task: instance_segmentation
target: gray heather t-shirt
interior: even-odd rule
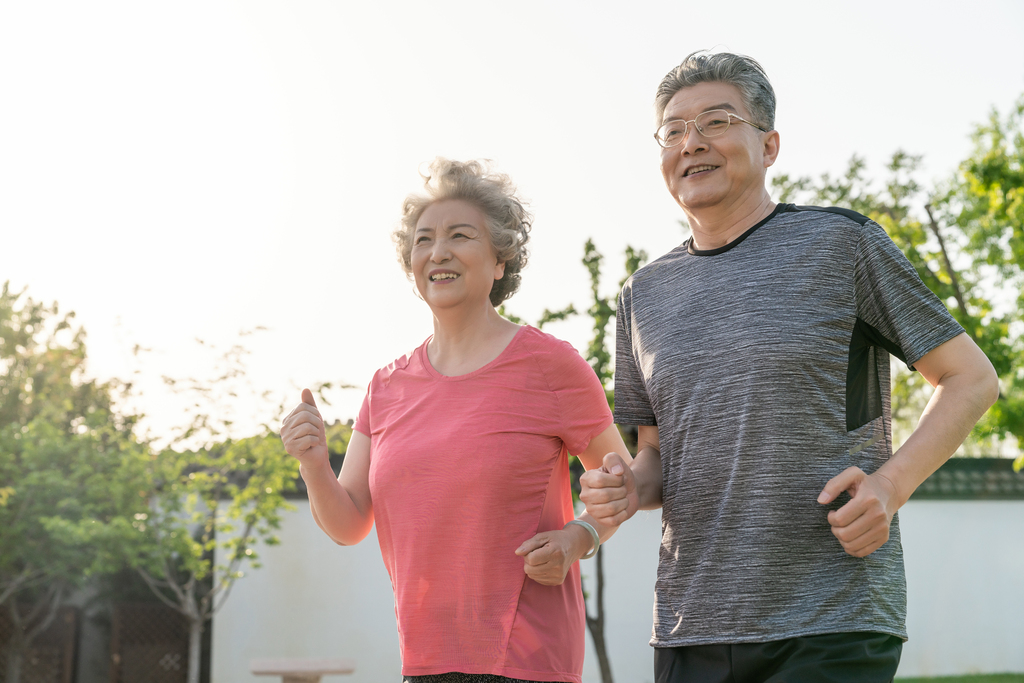
[[[687,242],[636,272],[625,284],[618,306],[614,420],[621,425],[658,425],[663,473],[663,536],[657,575],[653,646],[662,647],[716,643],[758,642],[833,632],[877,631],[905,638],[906,588],[898,521],[894,516],[888,543],[864,559],[847,555],[831,531],[826,516],[849,499],[846,493],[827,507],[815,502],[826,481],[853,465],[871,474],[891,455],[889,353],[910,364],[963,331],[879,225],[852,211],[781,205],[766,219],[723,248],[698,252]]]

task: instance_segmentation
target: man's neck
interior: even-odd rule
[[[692,233],[693,248],[703,251],[724,247],[735,240],[752,227],[772,213],[776,206],[766,190],[756,202],[745,202],[732,206],[718,205],[694,211],[686,211],[687,216]]]

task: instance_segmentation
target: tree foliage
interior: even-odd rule
[[[125,559],[126,540],[132,530],[129,519],[147,506],[146,494],[140,485],[147,460],[147,447],[133,435],[134,417],[119,413],[113,408],[120,385],[84,379],[86,355],[84,330],[73,327],[73,313],[61,315],[57,304],[45,305],[12,290],[6,282],[0,294],[0,482],[5,484],[0,490],[0,601],[14,628],[8,645],[5,680],[12,683],[19,681],[21,660],[33,641],[50,623],[67,594],[94,574],[116,570]]]
[[[244,575],[243,567],[259,568],[258,544],[274,545],[279,542],[275,532],[279,528],[282,510],[291,508],[283,495],[295,488],[299,464],[286,453],[279,438],[266,423],[261,434],[244,439],[231,439],[231,402],[247,389],[246,350],[240,343],[221,354],[218,374],[212,381],[164,379],[167,384],[191,396],[193,408],[173,445],[152,456],[146,471],[149,511],[134,517],[133,565],[159,599],[186,617],[190,626],[188,683],[198,683],[202,635],[205,625],[226,600],[235,581]],[[183,443],[202,444],[193,448],[181,448]]]
[[[259,567],[258,543],[275,544],[285,492],[295,486],[297,463],[286,454],[268,419],[260,435],[242,439],[231,438],[233,399],[250,390],[244,360],[248,350],[238,343],[221,355],[212,381],[164,379],[168,384],[191,398],[185,424],[170,446],[159,451],[135,437],[137,417],[116,408],[129,396],[130,386],[114,381],[104,383],[86,378],[85,331],[73,325],[73,313],[61,314],[56,304],[42,305],[5,285],[0,293],[0,496],[0,602],[15,628],[7,649],[6,682],[19,681],[20,664],[33,639],[47,627],[70,592],[91,577],[134,566],[158,598],[187,616],[190,624],[189,681],[198,683],[202,628],[225,599],[245,567]],[[345,445],[345,431],[334,430],[334,445]]]
[[[1004,337],[1008,342],[999,348],[1000,355],[990,356],[1001,377],[1001,396],[980,425],[983,434],[998,436],[1011,433],[1024,446],[1024,306],[1024,94],[1004,118],[993,110],[987,123],[977,126],[972,136],[974,145],[972,153],[961,165],[955,182],[947,194],[946,201],[950,209],[948,218],[966,237],[965,249],[974,257],[974,271],[982,272],[987,267],[994,270],[1003,284],[1003,293],[1016,297],[1013,312],[997,319],[997,326],[986,338]],[[1015,468],[1019,471],[1024,465],[1024,453],[1016,459]]]

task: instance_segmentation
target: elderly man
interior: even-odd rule
[[[662,508],[663,532],[655,594],[654,645],[656,681],[889,681],[894,677],[905,635],[906,586],[896,512],[918,486],[952,454],[998,395],[997,378],[987,358],[921,281],[911,265],[878,224],[850,210],[775,204],[765,186],[765,173],[779,155],[780,135],[774,128],[775,94],[762,67],[749,57],[695,52],[663,79],[656,97],[661,166],[666,185],[689,221],[693,237],[632,275],[622,290],[617,315],[615,422],[639,427],[639,455],[630,467],[610,453],[601,469],[584,474],[582,499],[597,520],[619,525],[640,509]],[[918,372],[936,389],[914,432],[894,455],[890,421],[889,358],[892,353]]]

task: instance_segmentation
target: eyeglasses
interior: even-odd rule
[[[703,136],[708,138],[722,135],[729,129],[732,118],[753,126],[764,132],[768,132],[766,129],[724,109],[716,109],[703,112],[695,117],[693,121],[675,120],[666,122],[655,132],[654,137],[661,146],[665,148],[677,146],[682,143],[686,135],[688,123],[693,123],[696,128]]]

